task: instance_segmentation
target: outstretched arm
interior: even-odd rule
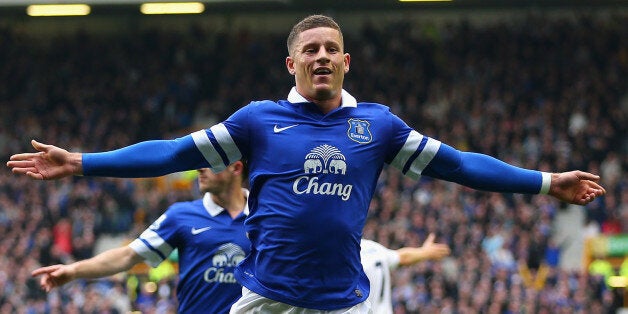
[[[128,246],[124,246],[106,251],[91,258],[66,265],[61,264],[44,267],[37,269],[32,272],[33,277],[43,275],[40,280],[40,285],[45,291],[49,292],[52,288],[60,286],[79,278],[97,278],[109,276],[124,271],[128,270],[136,264],[141,262],[145,259]]]
[[[574,171],[550,174],[514,166],[487,155],[475,153],[458,151],[442,143],[437,154],[423,173],[436,178],[454,182],[476,189],[487,191],[512,193],[541,194],[548,194],[562,201],[579,205],[584,205],[605,194],[605,189],[598,184],[600,178],[596,175],[581,171]]]
[[[450,253],[450,249],[448,245],[444,244],[440,244],[434,243],[435,235],[433,234],[429,234],[426,240],[421,247],[404,247],[396,250],[399,255],[399,264],[403,266],[407,266],[415,264],[421,261],[428,260],[437,260],[449,255]]]
[[[32,144],[38,153],[25,153],[13,155],[7,165],[15,174],[23,174],[38,180],[50,180],[75,175],[121,177],[129,178],[138,177],[154,177],[185,170],[197,169],[210,166],[196,146],[191,135],[172,140],[155,140],[142,142],[111,151],[95,153],[71,153],[64,149],[51,145],[43,144],[33,140]]]

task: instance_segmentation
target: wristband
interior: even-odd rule
[[[541,172],[542,176],[542,184],[540,189],[539,194],[545,194],[545,195],[549,193],[551,182],[551,173],[545,172]]]

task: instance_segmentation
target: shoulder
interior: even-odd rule
[[[392,114],[389,107],[383,104],[378,103],[366,102],[359,102],[356,107],[360,110],[376,111],[378,112]]]
[[[384,246],[377,242],[371,240],[365,239],[361,239],[361,249],[363,252],[367,252],[378,251],[386,249]]]
[[[351,113],[356,115],[365,119],[376,121],[390,121],[394,119],[399,119],[396,115],[392,113],[389,107],[385,105],[377,103],[363,102],[359,102]]]
[[[278,103],[272,100],[254,100],[249,103],[249,106],[262,106],[275,105]]]
[[[256,117],[256,114],[265,113],[270,113],[274,110],[284,107],[283,103],[288,101],[278,101],[278,102],[271,100],[255,100],[257,101],[252,101],[235,112],[234,115],[235,116],[243,117],[243,115],[249,118],[253,118]]]
[[[248,107],[252,109],[264,109],[273,108],[279,105],[282,101],[264,100],[255,100],[257,101],[252,101],[245,107]]]

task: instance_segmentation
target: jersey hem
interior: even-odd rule
[[[253,277],[244,275],[240,269],[236,268],[234,272],[236,279],[241,285],[265,298],[297,307],[316,310],[329,311],[352,307],[365,301],[368,298],[364,297],[354,302],[348,302],[345,304],[330,304],[330,300],[321,300],[317,302],[306,302],[302,299],[292,299],[269,290],[265,288]]]

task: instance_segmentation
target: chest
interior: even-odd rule
[[[307,119],[297,115],[284,114],[265,118],[260,120],[258,126],[261,130],[253,137],[252,150],[252,160],[259,161],[257,165],[264,169],[280,172],[301,171],[306,174],[346,174],[358,172],[366,165],[380,163],[385,153],[385,126],[376,119],[347,116],[342,115],[320,120]]]

